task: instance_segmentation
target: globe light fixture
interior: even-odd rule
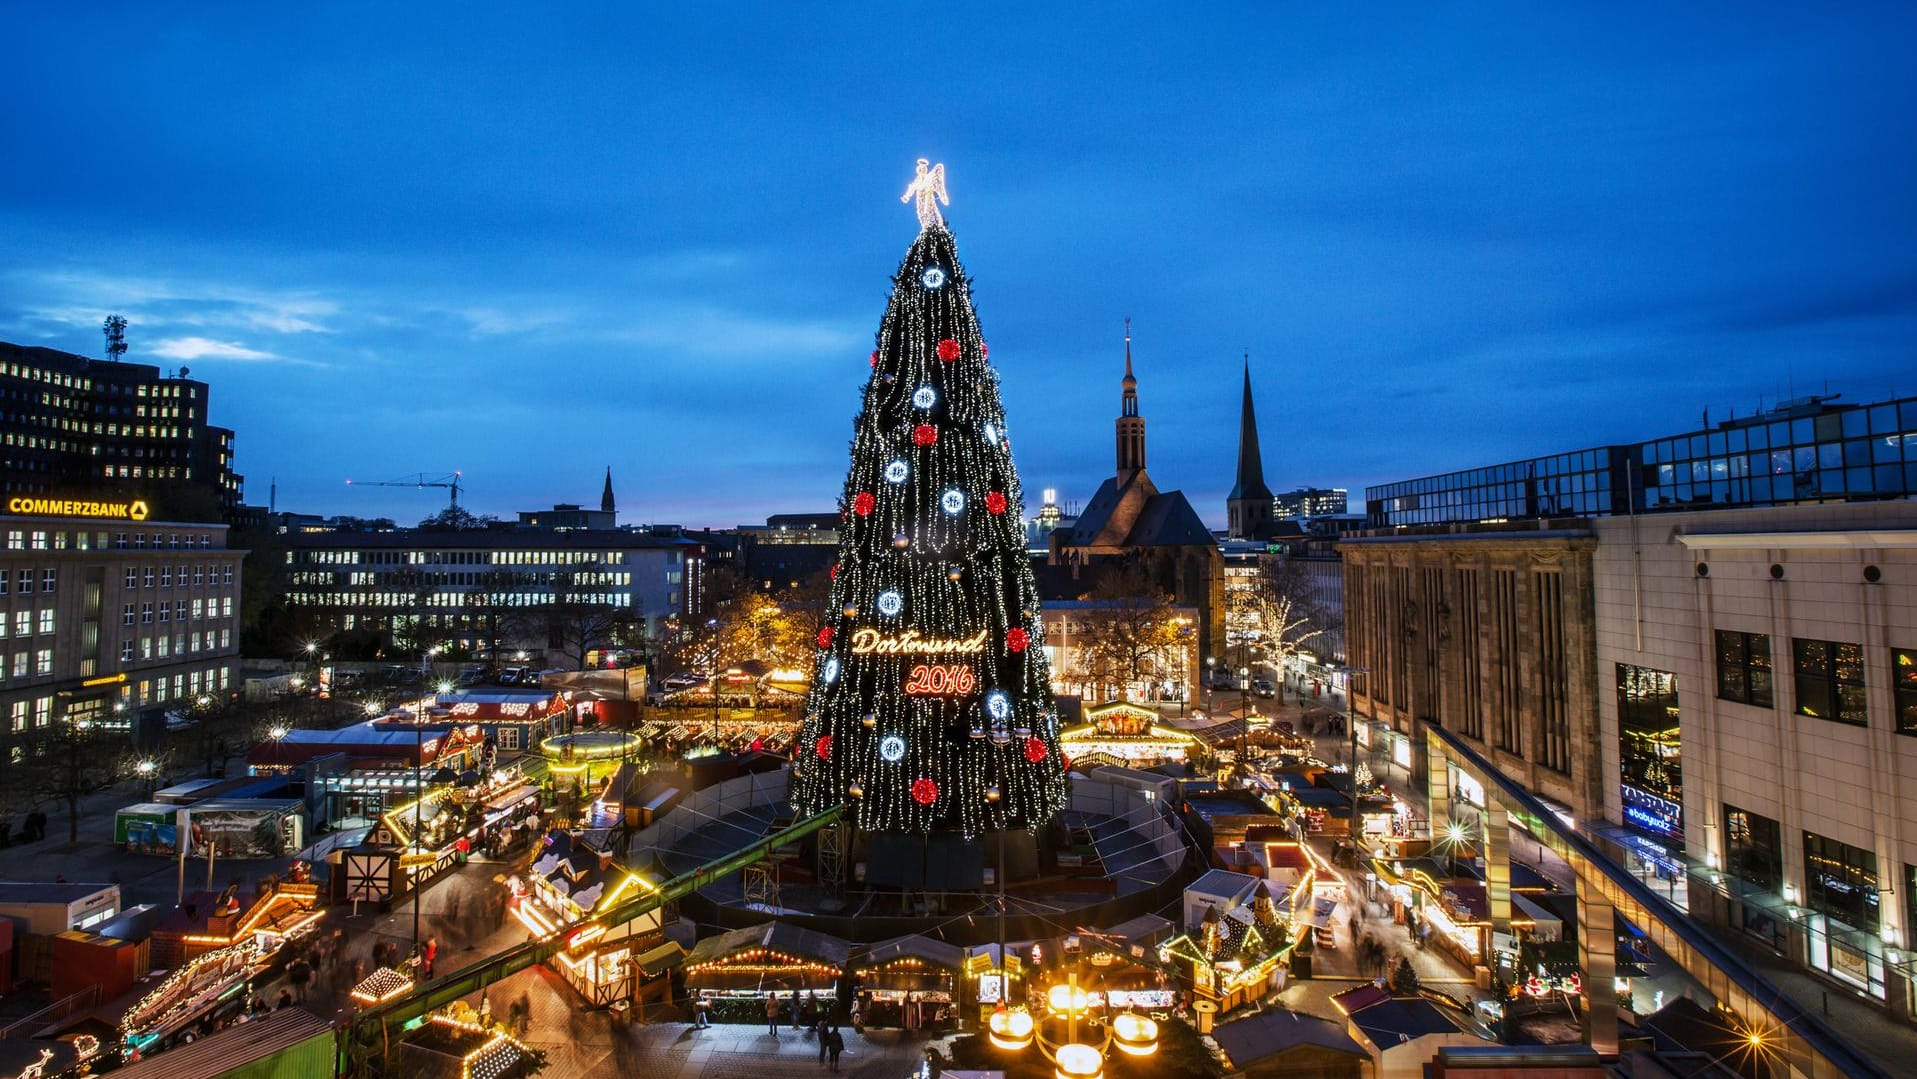
[[[1100,1053],[1091,1046],[1080,1043],[1070,1043],[1060,1047],[1054,1059],[1056,1079],[1102,1079],[1104,1062]]]
[[[996,1048],[1011,1051],[1019,1051],[1031,1044],[1034,1032],[1034,1022],[1030,1013],[1022,1009],[1014,1011],[1005,1009],[1001,1002],[1000,1008],[993,1013],[988,1024],[988,1038]]]
[[[1150,1056],[1156,1052],[1158,1039],[1157,1023],[1150,1018],[1128,1011],[1117,1016],[1112,1023],[1113,1041],[1120,1050],[1132,1056]]]

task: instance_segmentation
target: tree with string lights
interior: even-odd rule
[[[849,802],[853,820],[863,830],[898,833],[955,832],[969,836],[1010,828],[1036,829],[1062,809],[1068,791],[1040,625],[1036,584],[1026,553],[1020,494],[1002,404],[953,239],[936,208],[945,198],[943,168],[924,163],[903,201],[916,200],[922,230],[901,263],[872,354],[841,503],[844,522],[826,617],[814,637],[817,655],[794,776],[794,804],[806,814]]]

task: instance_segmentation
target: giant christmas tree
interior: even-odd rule
[[[899,268],[871,361],[842,500],[843,531],[827,617],[817,632],[818,655],[794,779],[794,803],[805,814],[847,802],[861,829],[892,833],[950,831],[970,836],[1001,828],[1036,828],[1063,808],[1066,785],[1039,619],[1035,582],[1025,551],[1021,498],[1000,398],[954,243],[932,200],[944,196],[942,168],[923,163],[907,198],[917,197],[922,229]]]

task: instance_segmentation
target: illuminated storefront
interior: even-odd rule
[[[1193,734],[1158,724],[1159,715],[1154,711],[1119,702],[1086,709],[1086,723],[1060,730],[1059,741],[1064,755],[1075,762],[1099,762],[1139,767],[1185,760],[1200,743]]]
[[[957,988],[965,960],[963,948],[914,933],[869,946],[853,964],[859,987],[857,1000],[867,1026],[907,1026],[907,1008],[918,1006],[917,1026],[929,1026],[938,1013],[956,1014]]]
[[[591,1005],[600,1007],[631,996],[640,973],[633,962],[636,956],[659,943],[665,910],[657,910],[611,927],[593,918],[657,888],[652,882],[616,863],[610,851],[600,849],[582,837],[565,831],[548,832],[541,851],[524,875],[509,879],[511,913],[541,941],[565,933],[566,945],[549,964]]]
[[[712,1018],[721,1021],[764,1022],[763,1001],[768,993],[811,995],[822,1001],[834,999],[850,953],[850,945],[840,938],[778,922],[726,932],[700,941],[687,956],[685,985],[689,994],[706,996],[712,1003]]]

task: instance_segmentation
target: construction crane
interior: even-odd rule
[[[390,481],[356,481],[350,478],[345,481],[348,486],[386,487],[444,488],[449,490],[451,507],[457,509],[461,486],[462,473],[456,470],[452,473],[430,477],[424,473],[419,473],[415,479]]]

